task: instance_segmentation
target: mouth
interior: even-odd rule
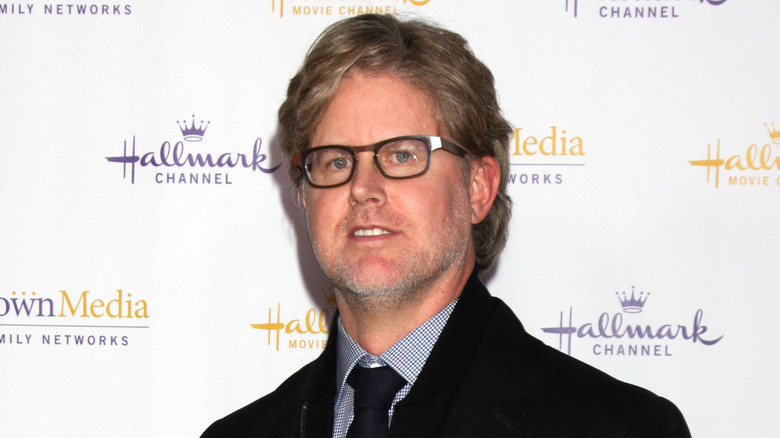
[[[376,236],[392,234],[391,232],[380,228],[374,227],[376,228],[361,228],[356,230],[353,234],[354,237],[361,237]]]

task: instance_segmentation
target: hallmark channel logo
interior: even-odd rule
[[[776,128],[774,123],[765,123],[765,127],[770,141],[760,146],[755,142],[741,150],[733,149],[731,154],[727,153],[722,154],[720,137],[715,143],[708,143],[706,158],[688,161],[693,166],[706,168],[706,181],[713,184],[718,189],[721,184],[722,170],[725,182],[730,186],[769,186],[780,187],[780,156],[775,148],[780,149],[780,131]]]
[[[716,6],[721,5],[728,0],[649,0],[641,2],[628,2],[624,1],[620,4],[614,0],[565,0],[565,12],[574,16],[596,16],[601,18],[622,19],[658,19],[679,18],[679,13],[692,2],[700,4]]]
[[[258,137],[254,142],[251,152],[247,153],[235,152],[191,152],[191,148],[199,146],[204,139],[211,122],[202,120],[197,123],[194,114],[190,122],[185,119],[176,121],[183,140],[172,142],[167,140],[163,141],[158,151],[138,152],[136,146],[136,136],[131,137],[130,144],[125,139],[122,156],[105,157],[109,162],[122,164],[123,179],[129,179],[132,185],[136,180],[136,167],[154,169],[153,179],[156,184],[204,185],[233,185],[233,176],[235,171],[259,171],[264,174],[270,174],[277,170],[282,164],[263,164],[268,160],[268,156],[262,152],[262,139]]]
[[[55,295],[40,295],[36,292],[12,291],[10,295],[0,296],[0,345],[31,344],[78,347],[84,346],[108,347],[129,345],[130,336],[127,331],[150,328],[146,322],[150,317],[147,299],[137,298],[131,293],[118,288],[115,292],[95,293],[87,290],[77,293],[61,290]]]
[[[557,335],[558,341],[558,349],[571,355],[573,341],[592,341],[591,351],[594,356],[642,356],[665,357],[671,356],[674,343],[688,342],[711,346],[717,344],[724,336],[714,337],[706,334],[710,328],[703,324],[704,312],[699,308],[693,315],[690,322],[682,323],[663,322],[659,325],[646,321],[642,314],[651,294],[647,292],[636,292],[632,285],[630,296],[625,291],[616,293],[616,303],[620,305],[620,311],[612,313],[602,312],[595,322],[575,323],[573,306],[569,307],[568,314],[561,310],[558,325],[540,329],[545,333]]]
[[[521,127],[515,129],[510,142],[510,173],[508,177],[508,184],[523,185],[561,185],[564,181],[564,175],[568,169],[585,166],[584,160],[585,150],[582,138],[578,135],[573,135],[567,132],[565,128],[554,125],[544,130],[531,131]]]
[[[308,308],[305,312],[298,312],[298,316],[291,319],[286,319],[286,312],[283,318],[282,303],[277,303],[276,308],[269,307],[266,322],[251,324],[252,329],[263,330],[267,333],[267,345],[279,351],[281,345],[290,350],[319,349],[324,349],[327,343],[327,339],[330,329],[330,322],[336,310],[336,300],[332,289],[322,289],[329,307],[325,309]]]
[[[281,18],[307,16],[334,16],[343,17],[367,14],[390,14],[397,15],[412,8],[427,5],[432,0],[343,0],[335,6],[332,0],[271,0],[271,12]]]

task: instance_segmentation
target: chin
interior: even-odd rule
[[[394,295],[405,289],[408,289],[410,285],[405,279],[390,275],[377,275],[370,271],[363,271],[356,276],[358,277],[347,281],[345,285],[357,295],[368,296],[379,296]]]
[[[359,309],[368,310],[384,309],[384,310],[401,308],[413,301],[421,295],[421,290],[409,286],[403,282],[391,284],[387,283],[369,282],[371,283],[365,283],[345,285],[341,287],[337,287],[349,307],[355,310]]]

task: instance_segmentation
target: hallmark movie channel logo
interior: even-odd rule
[[[729,186],[740,187],[780,187],[780,131],[776,128],[774,123],[764,123],[769,138],[769,142],[752,143],[747,146],[726,147],[722,150],[720,137],[716,141],[707,145],[706,158],[688,161],[693,167],[706,167],[706,182],[712,184],[718,189],[723,181]]]
[[[79,293],[62,290],[55,294],[40,294],[36,292],[16,291],[0,296],[0,347],[14,345],[28,345],[59,346],[76,348],[97,347],[127,347],[130,343],[130,332],[149,328],[147,322],[150,317],[148,301],[122,289],[118,289],[114,291],[102,293],[85,290]]]
[[[433,0],[343,0],[336,4],[331,0],[271,0],[271,12],[281,18],[290,17],[330,16],[345,17],[366,14],[390,14],[397,15],[403,12],[413,11],[414,8],[426,5]]]
[[[709,327],[703,323],[704,313],[702,309],[698,309],[689,320],[681,323],[664,321],[660,323],[647,321],[642,314],[650,297],[650,292],[636,292],[632,285],[630,295],[624,291],[615,293],[617,299],[613,301],[620,306],[619,311],[603,312],[594,320],[582,323],[574,320],[574,307],[570,306],[567,312],[561,310],[558,325],[540,329],[545,333],[555,335],[558,339],[558,349],[571,355],[573,342],[588,341],[593,344],[588,348],[594,356],[629,356],[672,357],[674,345],[685,342],[696,343],[706,346],[716,345],[724,337],[708,335]]]
[[[282,304],[278,302],[275,308],[269,307],[266,322],[250,324],[252,329],[265,331],[267,336],[267,345],[278,352],[282,346],[289,350],[307,350],[314,349],[321,350],[326,347],[328,335],[330,331],[330,322],[336,311],[336,301],[334,292],[331,288],[322,290],[327,302],[327,309],[308,308],[304,311],[292,312],[292,318],[288,319],[288,313],[282,311]]]
[[[158,184],[198,185],[232,185],[235,173],[239,171],[259,172],[263,174],[271,174],[282,165],[267,163],[268,157],[262,150],[263,141],[260,137],[255,139],[251,149],[244,152],[204,152],[209,149],[203,143],[211,122],[202,120],[197,121],[193,114],[191,120],[185,119],[175,121],[183,140],[170,141],[164,140],[158,150],[138,151],[135,134],[130,141],[124,140],[122,155],[107,157],[108,162],[122,164],[122,179],[129,179],[131,184],[135,184],[137,170],[148,168],[152,171],[151,179]]]
[[[507,178],[507,183],[511,185],[518,185],[547,186],[564,184],[564,175],[572,169],[585,166],[584,157],[586,153],[582,137],[578,135],[570,133],[563,127],[552,125],[545,129],[530,130],[522,127],[515,128],[510,143],[510,172]]]
[[[693,3],[716,6],[721,5],[728,0],[648,0],[644,1],[608,0],[565,0],[565,12],[576,18],[580,16],[594,16],[602,18],[615,19],[660,19],[679,18],[681,13]]]

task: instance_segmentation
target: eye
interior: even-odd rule
[[[383,166],[400,168],[411,166],[415,168],[426,161],[427,148],[425,143],[419,140],[412,138],[406,138],[386,143],[379,151],[379,157]]]
[[[307,157],[307,169],[310,173],[319,174],[334,172],[338,172],[349,171],[352,165],[352,157],[343,150],[335,148],[322,148],[316,150]]]
[[[392,154],[391,159],[395,162],[401,164],[406,163],[411,160],[415,160],[416,158],[412,152],[408,151],[397,151]]]
[[[347,169],[349,166],[349,160],[345,157],[340,157],[330,161],[327,166],[336,170],[340,170]]]

